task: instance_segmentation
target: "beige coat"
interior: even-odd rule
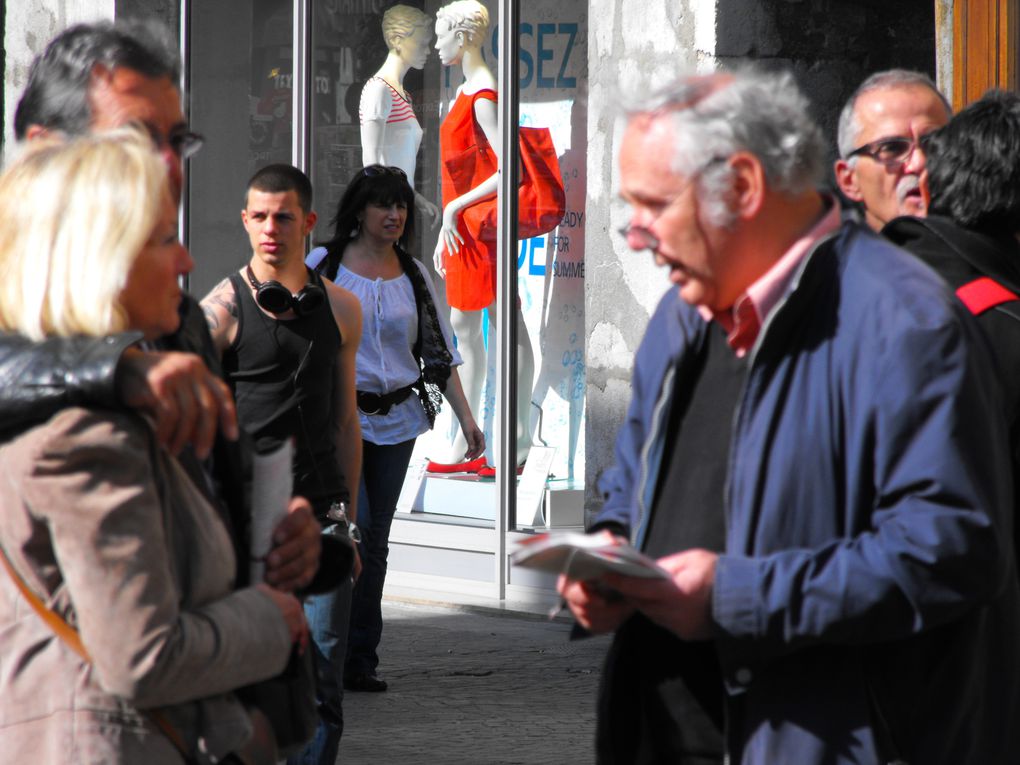
[[[45,626],[0,568],[0,763],[178,764],[182,760],[164,735],[138,710],[161,707],[190,743],[220,754],[234,748],[250,734],[248,717],[229,691],[283,671],[291,644],[283,617],[269,598],[255,589],[231,590],[235,562],[229,536],[216,514],[172,457],[156,445],[147,422],[130,414],[100,410],[69,409],[0,448],[0,543],[29,587],[77,628],[94,663],[87,665]]]

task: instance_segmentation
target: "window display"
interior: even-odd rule
[[[309,0],[307,21],[300,22],[288,0],[223,0],[190,5],[191,124],[207,137],[207,149],[191,165],[188,221],[198,264],[190,290],[202,294],[248,257],[235,225],[240,205],[235,190],[257,169],[272,162],[291,162],[306,168],[313,183],[318,222],[309,242],[310,249],[331,237],[332,216],[352,179],[368,163],[401,168],[413,188],[418,227],[406,250],[428,271],[436,287],[436,309],[451,320],[463,363],[459,371],[474,419],[494,444],[496,339],[500,331],[494,310],[497,250],[493,229],[499,160],[498,98],[518,99],[520,128],[539,128],[548,165],[563,187],[552,207],[552,223],[526,229],[515,253],[518,279],[516,382],[518,392],[515,463],[521,464],[535,445],[531,466],[550,465],[546,490],[571,497],[570,526],[582,523],[580,478],[584,473],[584,263],[586,108],[586,4],[576,0],[532,0],[522,8],[518,34],[519,86],[497,94],[499,51],[497,0]],[[464,466],[466,448],[456,419],[444,405],[433,431],[418,438],[399,508],[433,520],[494,522],[498,505],[494,482],[476,472],[493,464],[494,453]],[[453,465],[451,473],[421,475],[429,463]],[[300,155],[298,126],[305,126],[308,157]],[[522,513],[519,526],[531,526],[535,514]]]

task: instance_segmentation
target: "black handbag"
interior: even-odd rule
[[[286,757],[300,752],[313,737],[319,720],[315,691],[316,687],[313,648],[309,645],[301,655],[294,647],[287,665],[281,674],[240,689],[236,694],[247,705],[256,707],[266,716],[274,733],[279,757]]]

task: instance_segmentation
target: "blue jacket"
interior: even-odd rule
[[[944,284],[927,267],[857,224],[848,224],[807,256],[785,298],[767,319],[751,354],[748,378],[732,424],[733,432],[725,500],[726,551],[718,560],[713,595],[715,641],[726,685],[728,716],[727,744],[733,763],[884,763],[899,759],[913,765],[1020,762],[1020,596],[1013,573],[1010,471],[999,398],[986,347],[975,325]],[[671,289],[658,306],[635,360],[633,399],[616,443],[616,462],[600,482],[607,501],[596,522],[618,522],[641,546],[661,462],[674,373],[682,375],[706,337],[706,322]]]

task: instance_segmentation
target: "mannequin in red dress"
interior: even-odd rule
[[[498,176],[494,173],[484,178],[475,178],[476,184],[459,196],[444,175],[442,226],[434,255],[436,271],[447,280],[447,296],[451,309],[451,321],[464,362],[460,370],[466,396],[478,420],[487,367],[482,310],[488,311],[489,327],[495,327],[496,243],[494,239],[482,240],[477,231],[471,231],[460,215],[464,209],[497,193]],[[458,89],[454,103],[441,128],[441,152],[444,159],[457,154],[475,142],[472,121],[478,124],[490,147],[499,145],[495,79],[482,57],[481,47],[489,27],[488,10],[478,0],[457,0],[439,9],[436,15],[436,49],[443,66],[461,65],[464,81]],[[534,373],[534,355],[519,304],[517,308],[518,360],[517,464],[523,463],[531,444],[531,397]],[[433,456],[436,462],[456,463],[463,459],[467,447],[457,427],[447,453]]]

